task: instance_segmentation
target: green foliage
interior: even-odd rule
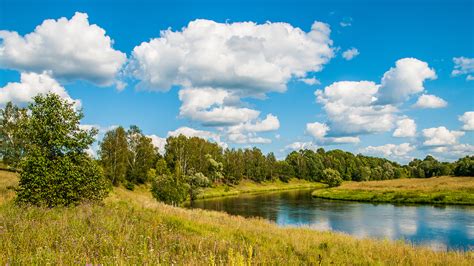
[[[48,94],[45,96],[39,95],[34,98],[34,103],[28,107],[31,114],[24,124],[24,135],[28,141],[26,148],[26,154],[21,164],[22,169],[17,196],[17,202],[51,207],[60,205],[65,206],[77,204],[86,201],[101,201],[108,193],[108,187],[100,167],[84,151],[93,143],[96,130],[84,130],[79,128],[79,122],[83,115],[80,111],[74,111],[73,104],[61,99],[57,94]]]
[[[340,186],[343,180],[340,175],[340,173],[336,170],[330,168],[323,170],[323,179],[322,181],[327,184],[328,184],[329,187],[335,187]]]
[[[184,175],[189,175],[195,172],[200,172],[207,176],[212,176],[213,169],[211,166],[211,162],[208,158],[209,155],[217,162],[222,162],[222,149],[217,143],[213,143],[197,137],[191,137],[189,138],[183,135],[181,135],[174,137],[169,137],[165,146],[165,159],[170,169],[176,169],[177,164]]]
[[[179,178],[173,175],[168,176],[164,174],[163,176],[159,176],[155,178],[152,182],[151,192],[154,198],[158,200],[167,204],[174,205],[178,205],[186,200],[189,188],[189,185]]]
[[[454,174],[457,176],[474,176],[474,156],[467,156],[463,158],[461,158],[455,162]]]
[[[118,185],[126,180],[127,169],[128,165],[128,145],[125,131],[123,127],[118,127],[118,128],[108,131],[105,135],[103,139],[100,143],[100,149],[98,153],[100,158],[100,162],[104,170],[106,177],[111,181],[114,186]]]
[[[8,102],[4,109],[0,109],[0,159],[6,164],[14,169],[18,168],[21,159],[24,155],[26,143],[24,136],[21,131],[27,118],[27,114],[25,109],[22,109],[12,104],[12,102]]]
[[[170,175],[171,173],[165,160],[166,159],[161,158],[157,160],[154,171],[155,171],[155,175],[161,176],[162,175]]]
[[[100,144],[99,156],[106,175],[113,185],[117,186],[122,183],[129,189],[133,189],[135,184],[142,184],[148,181],[147,176],[148,171],[152,168],[155,163],[156,157],[156,151],[150,138],[146,137],[137,126],[131,126],[129,130],[125,131],[123,127],[119,127],[115,129],[108,131]]]
[[[205,176],[201,173],[199,172],[194,174],[187,177],[186,180],[188,185],[189,191],[189,196],[191,201],[195,200],[200,192],[202,188],[207,187],[211,184],[210,180]]]
[[[154,162],[156,154],[155,149],[150,138],[146,137],[137,126],[131,126],[127,132],[127,136],[129,153],[128,159],[127,178],[126,176],[127,181],[136,184],[144,184],[147,180],[147,174],[149,169],[153,167]]]

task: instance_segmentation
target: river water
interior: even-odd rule
[[[255,195],[246,195],[195,201],[191,207],[220,211],[235,215],[240,215],[246,217],[260,217],[273,221],[282,226],[305,226],[318,230],[329,230],[343,232],[361,238],[368,237],[395,240],[401,239],[419,245],[425,245],[437,250],[474,250],[474,206],[448,206],[377,204],[319,199],[311,197],[311,190],[294,190],[292,191],[266,193]]]

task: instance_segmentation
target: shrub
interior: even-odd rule
[[[84,152],[93,143],[96,130],[84,130],[79,128],[79,122],[83,116],[81,112],[74,109],[73,104],[55,94],[48,94],[44,96],[40,95],[34,98],[34,103],[29,106],[30,114],[23,129],[25,137],[28,141],[26,148],[26,154],[21,163],[21,170],[19,186],[16,202],[50,207],[74,205],[86,201],[100,201],[107,195],[109,186],[98,164]]]
[[[164,175],[157,177],[152,181],[152,185],[151,192],[154,198],[155,198],[159,201],[166,203],[166,204],[177,205],[181,203],[186,200],[189,187],[189,185],[172,175]]]
[[[326,183],[330,187],[336,187],[340,185],[341,185],[342,181],[343,181],[339,172],[336,170],[330,168],[323,170],[323,177],[322,182]]]

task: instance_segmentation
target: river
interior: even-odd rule
[[[192,208],[199,208],[226,212],[233,215],[240,215],[246,217],[261,217],[275,222],[281,226],[304,226],[319,230],[329,230],[343,232],[361,238],[369,237],[394,240],[402,239],[417,245],[425,245],[437,250],[474,250],[474,206],[446,206],[378,204],[318,199],[311,197],[311,190],[294,190],[289,191],[266,193],[254,195],[242,195],[235,197],[217,198],[197,201],[193,203]]]

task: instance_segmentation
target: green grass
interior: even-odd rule
[[[198,199],[205,199],[210,198],[232,196],[236,196],[241,194],[252,193],[259,193],[284,190],[314,188],[314,189],[327,187],[323,183],[311,182],[294,178],[288,181],[290,182],[283,182],[279,180],[272,182],[266,182],[258,183],[246,180],[245,180],[234,186],[220,185],[213,187],[204,189],[198,196]]]
[[[343,264],[364,265],[472,265],[474,254],[470,252],[436,252],[427,248],[415,247],[404,243],[369,239],[359,240],[344,234],[328,232],[320,232],[303,228],[281,228],[274,224],[262,219],[248,219],[223,213],[196,209],[192,210],[169,206],[156,202],[151,196],[147,187],[141,186],[132,191],[117,187],[101,205],[84,205],[71,208],[58,208],[50,209],[31,207],[18,207],[13,205],[11,195],[6,193],[0,208],[0,264],[17,265],[56,264],[100,264],[199,265],[270,265],[339,265]],[[0,171],[0,179],[10,184],[16,182],[15,177]]]
[[[425,204],[446,204],[469,205],[474,205],[474,177],[436,177],[424,179],[404,179],[380,181],[356,182],[345,182],[340,187],[315,190],[312,195],[316,197],[328,199],[373,202],[408,203]]]

